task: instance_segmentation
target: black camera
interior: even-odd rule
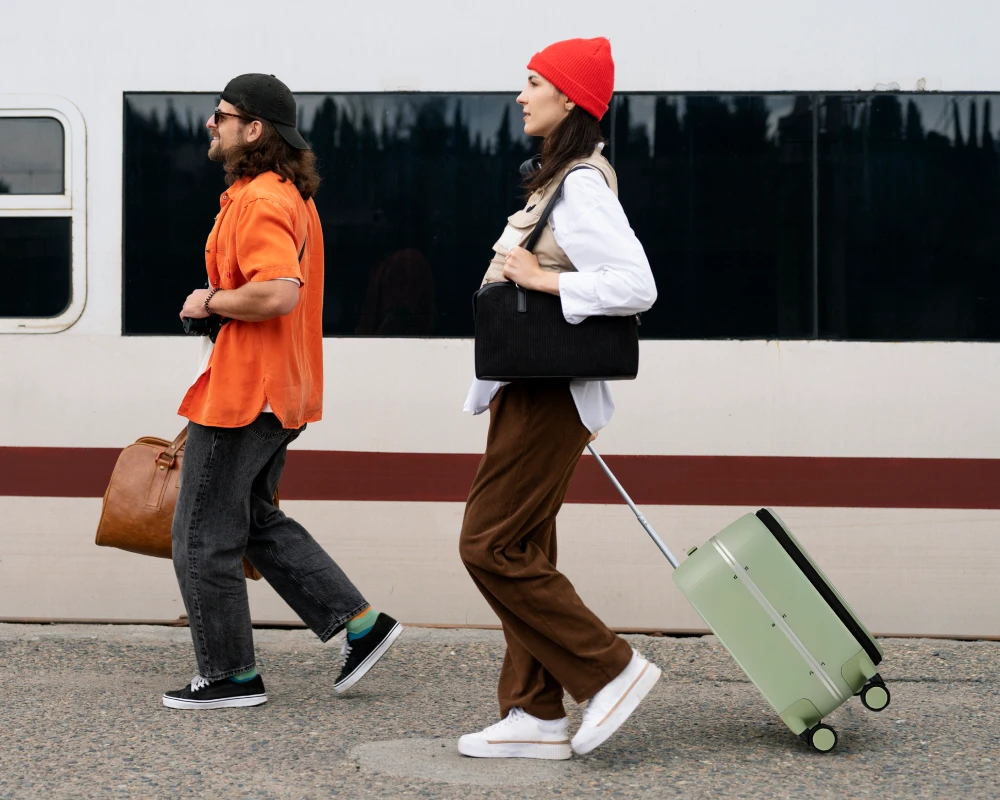
[[[197,336],[208,336],[213,343],[214,343],[222,326],[229,320],[213,313],[206,318],[190,318],[186,317],[182,318],[183,329],[185,334]]]
[[[222,326],[229,320],[211,312],[207,318],[194,318],[182,317],[183,330],[185,334],[196,336],[208,336],[214,345]],[[210,284],[206,282],[206,288],[211,288]]]

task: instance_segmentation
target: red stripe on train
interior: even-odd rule
[[[607,456],[607,462],[639,504],[974,509],[1000,509],[1000,459],[969,459],[690,456]],[[464,501],[481,456],[477,455],[292,450],[280,486],[282,498],[308,500],[454,502]],[[102,497],[119,451],[105,448],[38,448],[0,447],[0,495],[52,497]],[[589,455],[582,460],[567,497],[567,502],[600,504],[621,502],[617,494]]]

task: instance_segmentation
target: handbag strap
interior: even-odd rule
[[[581,164],[567,171],[559,183],[555,191],[542,211],[539,219],[524,245],[524,249],[532,252],[549,220],[553,209],[557,203],[561,198],[564,184],[569,175],[578,170],[583,169],[592,169],[599,172],[598,168],[588,164]]]
[[[598,171],[596,167],[586,164],[581,164],[567,171],[560,181],[555,191],[542,211],[538,221],[528,238],[524,246],[527,251],[532,252],[549,220],[553,209],[562,196],[564,183],[571,173],[581,169],[591,169]],[[527,312],[527,290],[517,285],[517,312],[522,313]]]

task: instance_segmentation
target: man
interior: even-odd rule
[[[319,184],[314,155],[296,128],[295,101],[289,89],[272,75],[246,74],[229,81],[207,126],[212,138],[208,158],[223,164],[229,189],[221,195],[220,210],[205,247],[209,288],[192,291],[180,312],[182,319],[215,321],[214,347],[208,338],[200,372],[178,411],[189,420],[180,490],[172,528],[174,566],[188,615],[199,672],[188,688],[164,694],[163,703],[170,708],[205,709],[260,705],[267,700],[262,678],[256,672],[250,614],[242,561],[244,555],[323,642],[346,627],[345,664],[333,687],[340,693],[354,684],[378,661],[402,631],[397,621],[372,609],[344,573],[305,529],[277,508],[273,500],[289,445],[322,411],[322,311],[324,255],[321,226],[312,197]]]

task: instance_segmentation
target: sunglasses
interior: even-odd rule
[[[214,123],[217,127],[220,123],[220,119],[226,117],[243,118],[243,115],[236,113],[232,113],[224,112],[220,111],[217,106],[214,110]]]

